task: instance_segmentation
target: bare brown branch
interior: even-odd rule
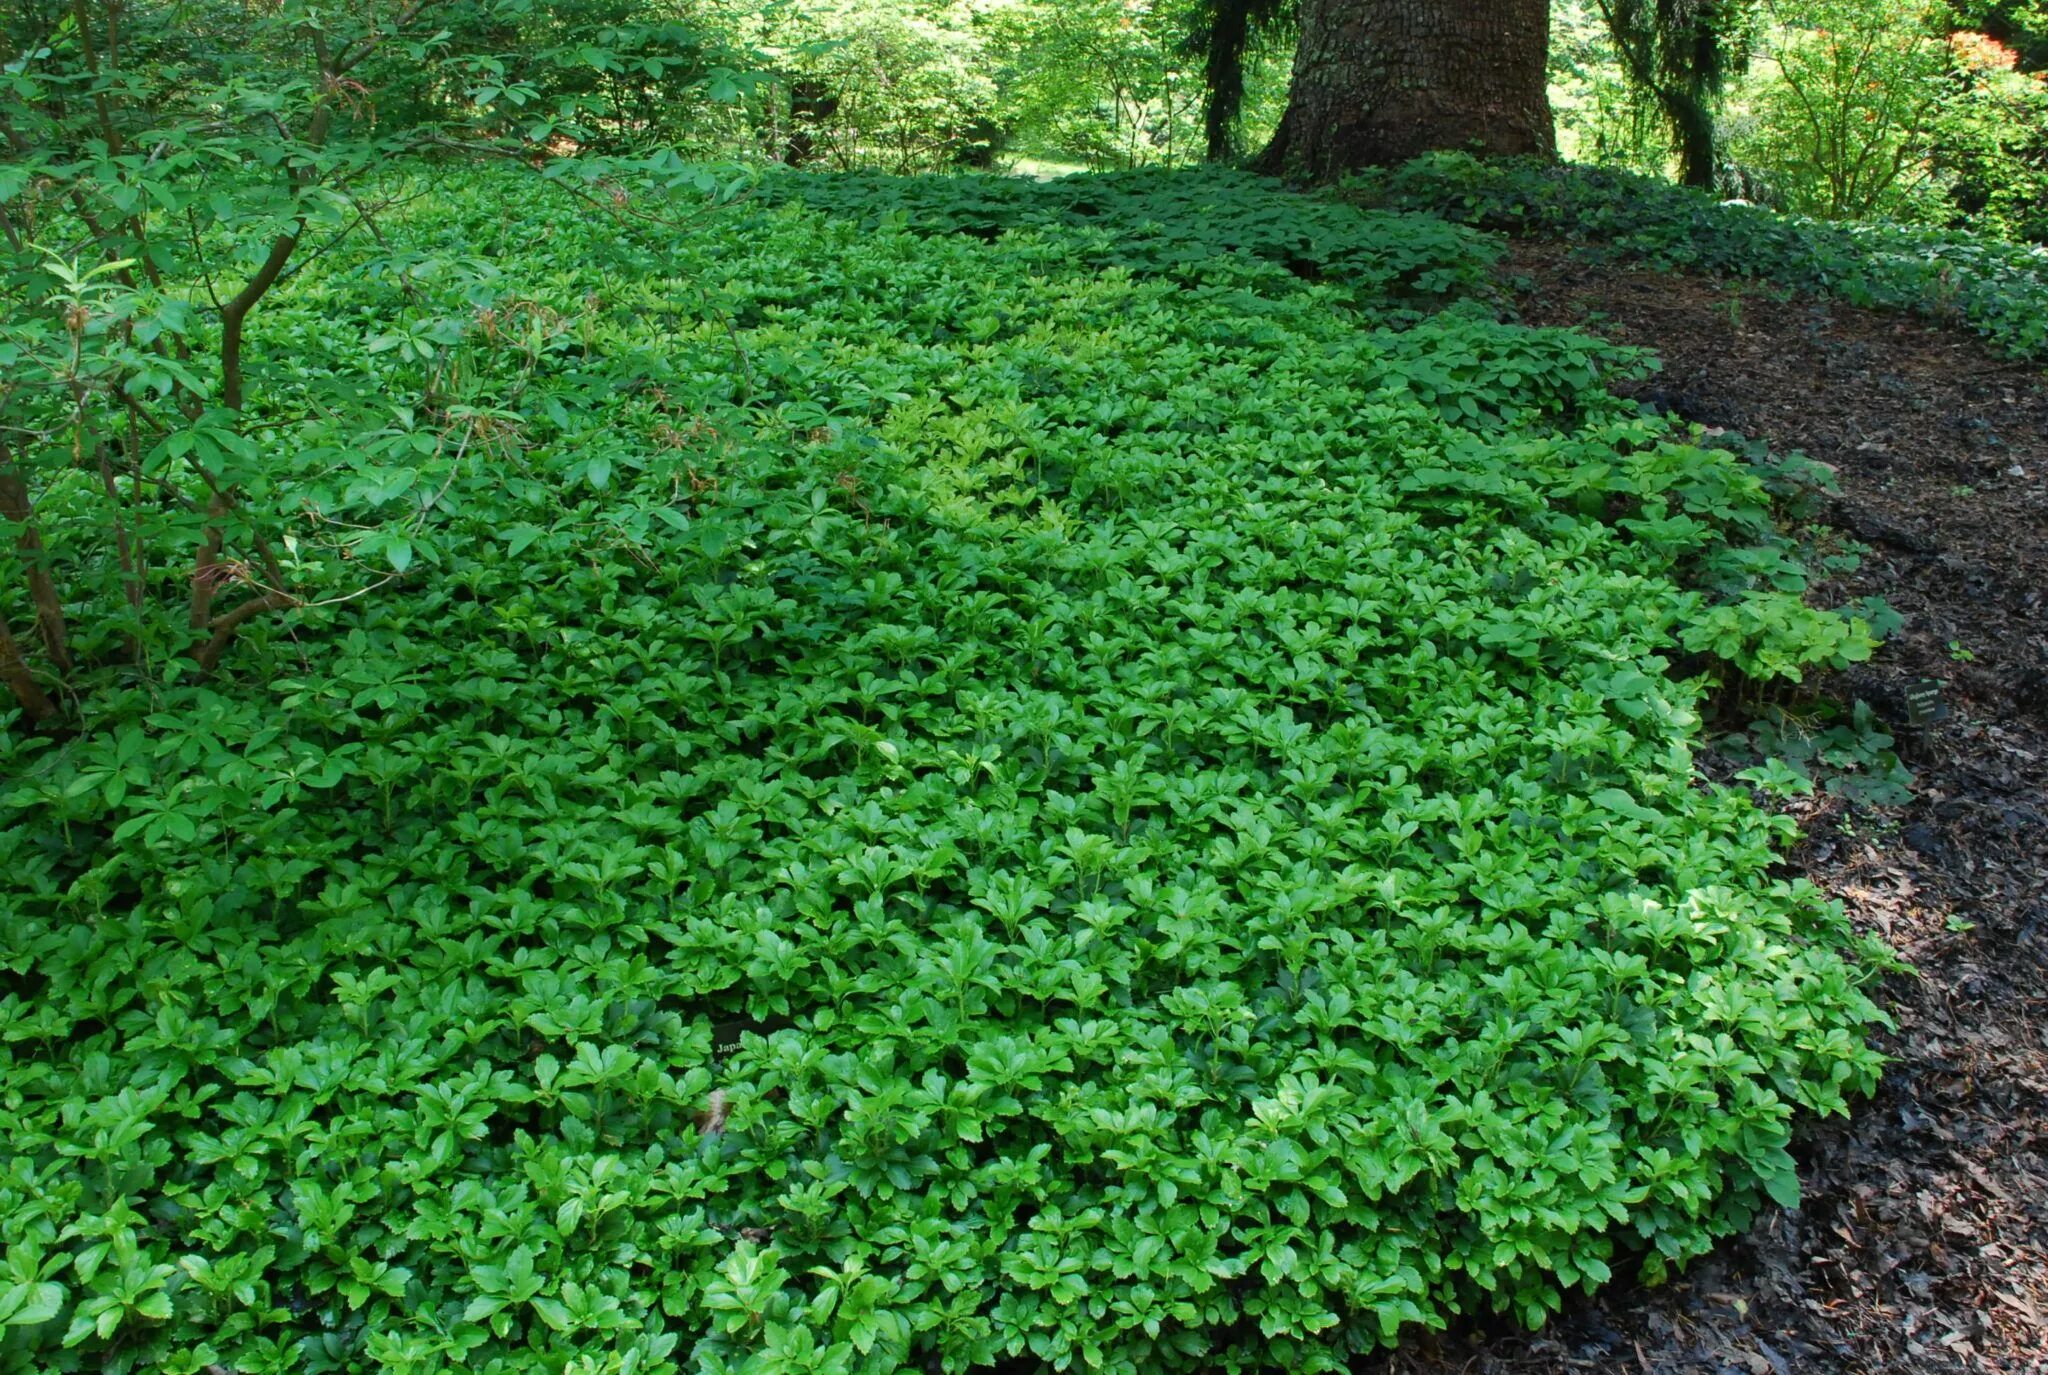
[[[229,508],[225,497],[217,491],[207,505],[208,521],[194,565],[188,624],[193,631],[206,629],[211,619],[211,607],[216,585],[216,572],[223,539],[220,522]]]
[[[40,723],[48,720],[57,713],[54,703],[35,681],[13,635],[4,620],[0,620],[0,682],[4,682],[31,721]]]
[[[211,637],[194,655],[203,672],[211,673],[241,627],[255,616],[295,605],[295,599],[285,592],[273,590],[252,598],[232,610],[217,617],[210,623]]]
[[[20,526],[14,545],[24,564],[31,602],[35,609],[38,628],[52,662],[60,672],[68,673],[73,667],[68,645],[68,632],[61,596],[47,566],[46,554],[25,481],[15,469],[10,455],[0,446],[0,515]]]

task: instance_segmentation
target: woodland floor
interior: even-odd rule
[[[1851,1118],[1812,1126],[1799,1146],[1804,1206],[1777,1211],[1664,1290],[1617,1289],[1575,1306],[1538,1336],[1481,1331],[1397,1354],[1392,1371],[1510,1375],[1582,1369],[1650,1375],[1859,1373],[2048,1372],[2048,390],[2041,371],[1997,359],[1965,333],[1891,315],[1766,294],[1756,288],[1580,260],[1565,244],[1521,241],[1504,267],[1524,320],[1578,326],[1659,352],[1665,369],[1634,393],[1686,418],[1801,451],[1838,471],[1828,519],[1872,550],[1840,589],[1845,596],[1883,595],[1908,621],[1875,660],[1824,689],[1878,707],[1916,778],[1916,800],[1900,810],[1848,810],[1831,800],[1806,803],[1796,865],[1892,943],[1918,972],[1888,979],[1884,999],[1899,1025],[1882,1043],[1892,1062],[1878,1094]],[[1903,728],[1907,687],[1940,679],[1947,717],[1917,732]]]

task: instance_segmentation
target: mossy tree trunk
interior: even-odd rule
[[[1701,100],[1685,92],[1659,91],[1659,102],[1677,132],[1680,158],[1680,181],[1687,186],[1711,190],[1717,183],[1717,132],[1712,110]]]
[[[1726,77],[1747,64],[1747,39],[1734,12],[1721,6],[1686,0],[1597,0],[1630,84],[1654,100],[1671,130],[1680,162],[1680,180],[1688,186],[1711,189],[1718,179],[1716,103]]]
[[[1216,162],[1229,161],[1235,154],[1233,127],[1242,104],[1244,81],[1243,58],[1250,39],[1252,0],[1220,0],[1211,13],[1207,35],[1205,76],[1209,94],[1205,110],[1206,158]]]
[[[1427,151],[1463,149],[1486,155],[1555,155],[1554,125],[1547,98],[1548,0],[1303,0],[1300,36],[1287,109],[1273,140],[1258,162],[1261,171],[1324,182],[1361,167],[1396,164]]]

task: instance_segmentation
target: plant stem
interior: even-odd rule
[[[70,672],[72,665],[61,598],[46,565],[45,552],[26,484],[14,467],[10,456],[0,445],[0,516],[20,525],[15,546],[24,563],[31,600],[35,608],[38,628],[52,661],[60,672]]]
[[[52,701],[35,682],[8,626],[0,619],[0,681],[4,681],[30,720],[37,723],[45,722],[57,713]]]

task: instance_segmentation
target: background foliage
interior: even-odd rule
[[[1662,267],[1690,269],[1723,276],[1757,278],[1860,305],[1898,308],[1964,323],[2012,357],[2048,358],[2048,249],[1960,233],[1876,222],[1841,224],[1781,215],[1751,205],[1719,203],[1710,195],[1627,172],[1555,168],[1526,163],[1484,163],[1457,154],[1418,160],[1393,172],[1355,178],[1348,192],[1362,203],[1438,213],[1472,226],[1553,233]]]
[[[1879,217],[2039,242],[2048,190],[2048,20],[2039,6],[1927,3],[1923,0],[1736,0],[1732,3],[1606,5],[1597,0],[1566,0],[1554,9],[1553,94],[1566,154],[1596,165],[1660,176],[1678,173],[1684,132],[1668,114],[1675,93],[1698,102],[1719,126],[1714,186],[1721,192],[1797,213],[1840,219]],[[1635,64],[1625,61],[1615,35],[1632,31],[1618,16],[1661,15],[1672,29]],[[1711,64],[1698,56],[1673,68],[1669,55],[1694,49],[1716,52]],[[1703,31],[1715,40],[1686,47],[1679,39]]]
[[[471,116],[479,99],[505,112],[575,105],[578,146],[619,148],[653,139],[697,157],[778,161],[902,172],[998,167],[1038,171],[1194,163],[1209,151],[1256,152],[1278,119],[1292,56],[1294,15],[1284,0],[593,0],[539,6],[520,0],[431,0],[413,6],[361,0],[322,12],[336,25],[432,16],[408,44],[382,43],[360,73],[356,102],[388,131]],[[2048,13],[2034,0],[1557,0],[1553,10],[1552,97],[1566,154],[1585,162],[1692,180],[1780,208],[1833,217],[1883,216],[2038,240],[2048,183]],[[130,52],[144,65],[212,78],[214,71],[178,67],[200,37],[273,13],[257,6],[182,1],[119,7],[136,35],[160,26],[163,42],[140,39]],[[8,51],[20,55],[64,27],[69,0],[24,0],[1,25]],[[235,50],[244,73],[304,56],[292,39],[244,41]],[[1210,79],[1229,80],[1216,139],[1207,127]],[[492,66],[519,79],[494,88]]]

